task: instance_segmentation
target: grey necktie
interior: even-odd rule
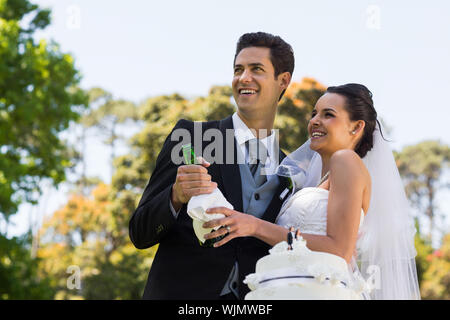
[[[267,149],[262,142],[258,139],[255,138],[250,140],[246,141],[246,145],[248,154],[249,163],[248,163],[250,171],[257,185],[258,186],[262,185],[266,180],[266,175],[260,175],[261,168],[261,164],[265,164],[268,156],[268,152]]]

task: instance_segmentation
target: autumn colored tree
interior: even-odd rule
[[[421,294],[423,299],[439,299],[450,300],[450,234],[447,234],[443,239],[441,247],[428,255],[429,267],[424,274],[422,283],[421,284]]]
[[[37,256],[42,260],[40,271],[42,275],[52,279],[51,287],[56,291],[55,298],[60,299],[139,299],[142,295],[147,273],[147,264],[151,263],[155,251],[137,251],[129,241],[127,235],[121,232],[123,222],[115,220],[112,204],[109,185],[99,184],[89,197],[78,194],[74,194],[63,208],[57,211],[53,215],[44,225],[41,231],[42,235],[42,242]],[[67,284],[68,274],[66,269],[71,266],[77,266],[81,272],[81,289],[68,288]]]

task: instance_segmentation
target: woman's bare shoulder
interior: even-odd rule
[[[360,180],[365,184],[370,183],[370,176],[368,171],[362,160],[359,156],[354,150],[348,149],[343,149],[335,152],[332,156],[330,160],[330,174],[336,173],[340,173],[344,176],[348,178]]]

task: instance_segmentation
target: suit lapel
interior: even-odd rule
[[[284,200],[280,199],[280,194],[288,187],[289,183],[288,179],[286,177],[278,176],[279,180],[279,184],[269,205],[264,213],[262,217],[262,219],[270,222],[274,222],[278,214],[280,209],[283,202],[283,201]],[[283,160],[286,155],[285,155],[281,149],[280,148],[279,157],[279,164]]]
[[[223,187],[225,192],[225,196],[230,202],[234,206],[234,210],[242,212],[243,208],[242,195],[242,189],[240,172],[239,167],[237,163],[237,144],[235,140],[234,135],[228,135],[227,137],[226,130],[229,129],[234,129],[232,119],[232,115],[219,122],[219,128],[224,138],[224,147],[223,151],[224,159],[224,164],[219,166],[223,183]],[[226,149],[226,145],[233,146],[234,150],[234,162],[231,164],[226,163],[226,157],[227,153]]]
[[[232,120],[232,116],[231,116],[219,121],[219,128],[223,135],[224,139],[223,153],[224,157],[224,164],[219,166],[223,185],[224,194],[226,198],[234,206],[234,210],[243,212],[242,191],[241,179],[239,167],[237,163],[237,143],[233,135],[235,134],[227,136],[226,131],[228,129],[234,129]],[[277,216],[283,202],[279,195],[288,187],[288,179],[285,177],[278,176],[280,182],[268,207],[262,217],[262,219],[273,222]],[[234,148],[234,160],[233,164],[226,164],[226,149],[227,143]],[[285,155],[280,148],[279,155],[279,163],[283,160],[286,155]],[[234,139],[231,141],[227,141],[227,139]]]

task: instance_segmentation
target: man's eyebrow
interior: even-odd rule
[[[264,64],[260,63],[250,63],[249,66],[264,66]]]
[[[252,67],[258,66],[261,67],[261,66],[264,67],[264,64],[260,63],[249,63],[251,64],[247,64]],[[240,67],[243,67],[243,65],[241,64],[236,64],[235,63],[234,68]]]

